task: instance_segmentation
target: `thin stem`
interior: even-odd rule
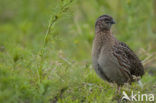
[[[57,20],[69,9],[69,6],[73,1],[74,0],[70,0],[70,1],[63,5],[60,10],[56,13],[56,15],[50,17],[50,18],[47,31],[46,32],[44,39],[43,48],[42,47],[40,53],[39,51],[40,61],[37,66],[38,70],[37,71],[39,84],[41,82],[42,76],[43,72],[42,74],[43,64],[43,62],[45,51],[46,53],[45,49],[48,43],[48,37],[52,29],[52,27],[54,27]]]
[[[55,17],[50,17],[48,28],[44,39],[44,49],[47,44],[48,40],[48,36],[51,30],[51,29],[55,24],[58,18],[57,16],[53,16]]]

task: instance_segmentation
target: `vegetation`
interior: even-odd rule
[[[129,94],[133,91],[136,92],[156,94],[156,40],[156,10],[153,4],[156,4],[156,0],[78,0],[0,0],[0,103],[78,103],[116,103],[116,100],[111,101],[115,94],[116,86],[115,84],[110,84],[100,79],[93,70],[91,63],[91,50],[94,33],[94,25],[97,17],[103,14],[108,14],[112,16],[118,24],[113,25],[112,31],[118,39],[127,43],[137,54],[143,62],[146,72],[142,80],[144,87],[142,90],[137,83],[133,83],[132,86],[125,86],[121,89]]]

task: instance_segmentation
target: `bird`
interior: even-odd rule
[[[132,49],[131,50],[127,44],[116,39],[111,30],[112,25],[116,23],[115,22],[114,19],[110,16],[105,14],[97,18],[97,19],[95,23],[95,34],[93,42],[92,51],[92,61],[93,67],[97,75],[105,81],[112,83],[116,83],[117,85],[117,91],[121,92],[120,91],[120,87],[124,85],[126,83],[131,84],[132,82],[139,81],[144,74],[144,68],[142,64],[140,59],[137,56]]]

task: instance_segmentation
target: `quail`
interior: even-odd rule
[[[115,24],[115,22],[113,18],[111,16],[107,15],[103,15],[98,18],[97,19],[95,25],[95,35],[93,43],[92,52],[92,56],[93,68],[94,68],[96,73],[104,80],[105,80],[109,82],[116,83],[118,87],[118,89],[125,83],[130,83],[130,84],[135,81],[137,81],[143,76],[144,72],[144,68],[141,62],[137,56],[135,54],[125,43],[121,42],[114,37],[111,31],[111,28],[112,24]]]

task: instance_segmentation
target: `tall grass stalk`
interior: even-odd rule
[[[47,45],[49,41],[48,36],[49,38],[50,33],[54,28],[56,22],[69,10],[71,3],[72,5],[73,0],[63,0],[60,2],[64,5],[60,5],[60,10],[58,10],[58,12],[54,15],[51,16],[49,20],[48,28],[45,35],[44,40],[43,46],[40,51],[39,53],[40,59],[40,61],[37,66],[38,69],[37,69],[39,84],[41,82],[42,76],[42,71],[44,62],[43,64],[44,57],[44,53],[45,55]]]

